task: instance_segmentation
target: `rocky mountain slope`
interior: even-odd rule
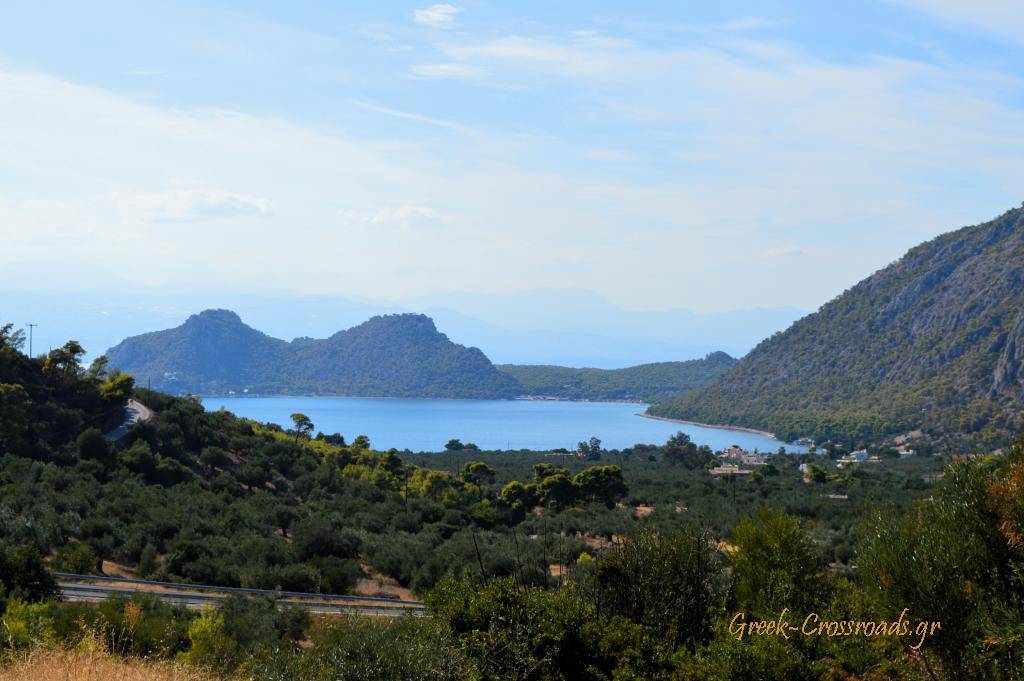
[[[916,429],[971,445],[1000,443],[1024,423],[1024,209],[1014,209],[989,222],[947,233],[910,250],[898,261],[868,277],[820,309],[763,342],[713,384],[677,399],[653,406],[652,414],[720,424],[732,424],[771,430],[784,439],[807,434],[822,439],[874,440]]]

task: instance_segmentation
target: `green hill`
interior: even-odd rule
[[[652,402],[666,399],[709,384],[737,361],[724,352],[714,352],[703,359],[675,362],[650,363],[621,369],[609,370],[590,368],[574,368],[546,365],[498,365],[499,369],[516,379],[530,396],[580,400],[623,400]]]
[[[378,397],[503,398],[516,396],[522,391],[515,380],[496,369],[480,350],[457,345],[441,334],[427,316],[410,314],[380,316],[325,339],[298,338],[290,342],[272,338],[244,324],[235,313],[224,310],[208,310],[193,316],[177,328],[131,337],[106,352],[111,367],[119,368],[156,389],[176,393],[222,394],[229,392],[292,394],[327,394]]]
[[[821,439],[874,440],[919,429],[929,435],[959,443],[963,447],[1002,443],[1024,422],[1024,211],[1016,208],[985,224],[962,228],[915,247],[896,262],[874,274],[781,333],[765,340],[712,385],[650,408],[652,414],[720,424],[738,425],[769,430],[786,439],[806,435]]]

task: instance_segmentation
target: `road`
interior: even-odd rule
[[[136,423],[150,420],[154,415],[153,411],[141,403],[130,398],[125,408],[125,415],[124,420],[120,426],[107,434],[108,438],[117,441],[126,436],[130,430]]]
[[[228,597],[232,592],[249,594],[274,596],[278,605],[304,608],[315,614],[350,614],[375,617],[398,617],[408,614],[422,616],[426,614],[422,603],[383,599],[364,598],[356,596],[326,596],[319,594],[297,594],[289,591],[281,598],[276,592],[251,589],[228,589],[220,592],[213,587],[189,585],[181,589],[165,586],[166,583],[145,582],[138,580],[111,580],[105,577],[94,577],[95,581],[104,583],[91,583],[61,579],[58,583],[62,600],[69,601],[99,602],[114,594],[149,594],[167,602],[193,609],[200,609],[207,604],[214,604]],[[187,590],[191,588],[203,589],[203,592]],[[108,581],[117,581],[109,585]]]

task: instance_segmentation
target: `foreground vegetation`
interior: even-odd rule
[[[299,413],[290,431],[204,410],[198,401],[135,389],[130,379],[98,364],[83,372],[74,343],[35,359],[20,353],[21,338],[8,327],[0,331],[0,650],[8,674],[84,654],[111,655],[112,674],[144,664],[154,679],[183,667],[227,679],[722,679],[900,678],[913,679],[1023,678],[1024,445],[1001,456],[953,462],[937,457],[905,459],[838,470],[823,456],[815,459],[805,482],[797,457],[777,456],[748,476],[711,477],[712,452],[676,435],[667,443],[606,452],[596,439],[586,440],[585,457],[562,452],[481,452],[453,446],[443,456],[374,451],[366,439],[321,434]],[[204,612],[185,611],[149,597],[115,598],[98,605],[57,603],[51,569],[96,573],[103,562],[144,578],[342,593],[370,575],[393,580],[425,598],[431,617],[380,621],[314,618],[266,600],[231,598]],[[929,635],[737,635],[736,621],[776,620],[788,612],[798,628],[811,613],[823,621],[898,622],[903,612],[910,621],[941,622]],[[131,394],[158,412],[116,444],[102,436]]]
[[[621,540],[607,550],[578,557],[557,585],[529,585],[517,568],[510,577],[495,577],[478,568],[444,577],[426,597],[432,617],[379,621],[351,619],[312,620],[303,612],[279,609],[270,601],[232,598],[199,614],[168,606],[150,597],[116,598],[99,605],[57,605],[48,599],[45,574],[32,559],[4,570],[7,594],[0,623],[3,654],[16,664],[27,655],[45,658],[45,650],[101,646],[112,655],[185,664],[226,677],[262,679],[922,679],[1024,679],[1020,637],[1024,627],[1024,599],[1020,587],[1024,557],[1024,443],[1001,460],[979,459],[952,464],[944,486],[900,516],[884,508],[868,515],[860,526],[855,571],[844,575],[828,565],[820,549],[794,517],[764,507],[737,525],[722,544],[698,526],[667,534],[647,530]],[[796,627],[785,636],[737,627],[737,623],[784,620]],[[830,626],[814,627],[820,622],[870,622],[870,634]],[[885,627],[906,620],[906,631]],[[920,630],[920,622],[940,624]]]

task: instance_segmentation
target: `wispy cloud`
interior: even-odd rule
[[[446,129],[463,134],[479,134],[476,130],[468,126],[442,119],[399,110],[379,105],[369,102],[355,102],[356,105],[369,110],[389,116],[427,125]]]
[[[446,45],[441,48],[451,57],[460,61],[495,60],[518,63],[553,69],[570,74],[597,74],[606,73],[611,65],[608,60],[609,52],[622,49],[622,44],[604,45],[595,45],[595,37],[589,34],[584,36],[575,35],[570,41],[560,42],[520,36],[510,36],[483,43],[453,45]]]
[[[296,290],[398,297],[418,290],[505,289],[586,281],[616,299],[715,308],[788,302],[812,308],[921,239],[995,213],[1024,187],[1022,85],[986,62],[986,68],[968,68],[952,60],[915,61],[800,44],[796,26],[784,41],[771,39],[765,19],[742,19],[675,36],[607,24],[605,33],[516,20],[483,32],[431,33],[388,25],[389,36],[354,57],[334,52],[346,41],[322,45],[317,60],[294,48],[304,37],[261,43],[249,62],[226,55],[224,73],[262,73],[265,54],[297,55],[294,88],[325,86],[298,71],[312,63],[376,55],[362,77],[325,93],[338,115],[329,127],[301,96],[273,108],[275,117],[192,107],[175,96],[134,99],[114,91],[0,66],[0,176],[7,178],[0,196],[0,224],[5,225],[0,278],[13,262],[77,261],[80,269],[62,268],[69,282],[89,264],[109,262],[126,280],[259,288],[269,280]],[[420,26],[453,26],[462,15],[446,10]],[[399,38],[417,48],[413,55],[384,54]],[[256,100],[210,98],[204,89],[202,102],[241,106]],[[594,279],[593,272],[618,269],[635,277]],[[428,78],[448,78],[442,98]],[[800,250],[813,254],[791,275]],[[687,254],[688,267],[678,269],[679,253]]]
[[[437,29],[449,29],[454,27],[455,23],[455,16],[464,10],[459,7],[447,3],[443,4],[436,4],[426,8],[416,9],[413,16],[416,23],[422,25]]]
[[[597,148],[584,150],[584,157],[591,160],[605,162],[630,162],[638,160],[636,155],[619,149]]]
[[[765,257],[773,259],[777,258],[794,257],[802,257],[807,255],[807,251],[801,247],[793,245],[782,245],[767,249],[764,253]]]
[[[1015,41],[1024,41],[1024,12],[1020,0],[972,0],[968,3],[961,0],[890,0],[895,3],[911,7],[934,15],[946,21],[961,26],[970,25]]]
[[[721,30],[729,32],[738,32],[773,29],[779,27],[781,22],[763,17],[752,16],[748,16],[722,23],[717,27]]]
[[[397,228],[403,230],[417,229],[443,226],[451,223],[454,219],[453,215],[439,211],[429,206],[413,205],[401,205],[384,207],[370,213],[349,209],[344,209],[338,212],[339,217],[347,224],[354,225],[360,224],[380,228]]]
[[[412,66],[412,72],[419,76],[427,78],[468,80],[482,78],[485,73],[483,69],[473,65],[458,63],[439,63],[435,64],[421,64]]]
[[[125,75],[132,77],[155,77],[165,75],[169,72],[165,70],[155,69],[134,69],[125,72]]]

